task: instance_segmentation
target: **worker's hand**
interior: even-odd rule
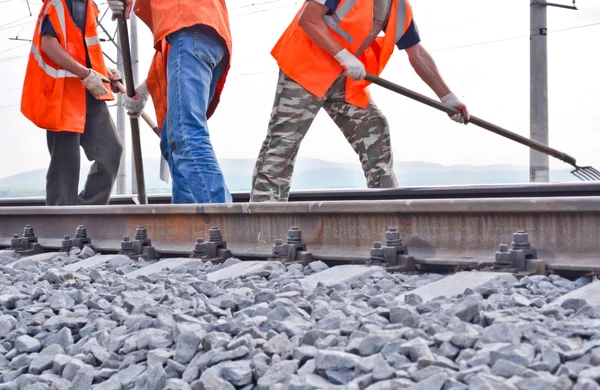
[[[363,63],[359,60],[347,50],[343,49],[333,57],[345,68],[345,74],[355,80],[361,80],[365,78],[366,72]]]
[[[445,104],[455,108],[461,112],[460,114],[449,114],[450,118],[455,121],[462,124],[467,124],[470,118],[466,105],[459,100],[454,93],[451,92],[447,95],[441,98],[441,102]]]
[[[117,93],[119,92],[119,89],[116,84],[118,82],[122,83],[122,76],[118,69],[112,69],[108,68],[107,70],[108,72],[108,76],[111,81],[111,86],[112,92]]]
[[[108,5],[112,12],[113,13],[112,20],[115,20],[117,16],[122,15],[125,11],[125,18],[128,19],[130,18],[130,14],[133,6],[133,0],[108,0]]]
[[[147,102],[149,96],[149,92],[145,80],[136,89],[136,95],[132,98],[124,95],[124,106],[126,107],[128,115],[133,118],[137,118],[141,115],[144,108]]]
[[[112,81],[120,81],[122,80],[122,76],[118,69],[113,69],[109,68],[107,69],[109,78]]]
[[[82,83],[87,90],[89,90],[92,95],[98,99],[103,96],[109,93],[109,90],[105,87],[104,83],[109,83],[111,82],[99,73],[92,69],[90,69],[89,75],[83,79],[82,78]]]

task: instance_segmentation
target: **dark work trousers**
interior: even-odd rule
[[[83,134],[72,132],[47,131],[47,143],[51,158],[46,180],[46,205],[50,206],[69,205],[107,205],[118,171],[123,148],[108,109],[106,102],[94,98],[90,93],[86,91],[86,122]],[[83,191],[78,195],[80,167],[80,146],[82,147],[88,160],[93,161]]]

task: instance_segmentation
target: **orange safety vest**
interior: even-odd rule
[[[230,66],[232,50],[232,41],[229,22],[228,11],[224,0],[179,0],[175,2],[171,0],[139,0],[135,2],[134,12],[153,32],[154,39],[155,53],[146,82],[155,107],[159,127],[161,131],[167,110],[167,63],[169,48],[166,38],[169,34],[187,27],[202,24],[213,28],[226,43],[229,55],[229,62],[221,79],[217,85],[214,96],[208,107],[207,118],[211,117],[218,105]]]
[[[343,69],[333,56],[313,42],[299,25],[298,20],[306,5],[306,1],[292,22],[272,49],[271,53],[284,73],[318,98],[322,98]],[[371,31],[373,22],[373,0],[341,0],[333,15],[326,17],[329,30],[335,40],[352,53],[356,53]],[[408,0],[393,0],[384,37],[376,38],[358,58],[365,66],[366,72],[379,76],[390,58],[396,43],[406,32],[412,20],[412,8]],[[366,109],[370,97],[367,87],[370,83],[365,80],[356,81],[347,77],[345,100],[349,103]]]
[[[108,73],[104,60],[96,23],[99,10],[92,0],[88,0],[85,34],[85,38],[80,30],[73,21],[64,0],[45,0],[37,20],[35,29],[24,82],[21,103],[21,112],[38,127],[53,131],[63,131],[83,133],[86,121],[86,90],[79,77],[57,66],[42,50],[42,40],[41,29],[44,19],[48,17],[54,28],[59,42],[72,57],[82,65],[86,67],[86,45],[92,69],[108,78]],[[114,100],[114,95],[110,92],[100,100]]]

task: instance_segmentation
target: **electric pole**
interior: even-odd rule
[[[539,0],[530,0],[530,138],[547,146],[549,142],[548,109],[548,69],[547,46],[547,6],[578,10],[575,6],[575,0],[573,0],[573,7]],[[549,156],[531,149],[530,154],[530,182],[549,182]]]

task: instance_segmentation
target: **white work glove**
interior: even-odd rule
[[[112,20],[115,20],[117,16],[122,15],[125,10],[125,15],[126,19],[129,19],[131,11],[133,4],[133,0],[108,0],[107,2],[109,7],[113,13]]]
[[[450,118],[456,122],[463,124],[467,124],[470,118],[466,105],[459,100],[454,93],[451,92],[447,95],[441,98],[442,103],[455,108],[462,112],[455,114],[449,114]]]
[[[133,118],[137,118],[141,115],[148,100],[149,96],[149,91],[146,84],[146,81],[143,81],[136,89],[136,95],[132,98],[125,95],[124,98],[124,105],[127,110],[128,115]]]
[[[116,84],[118,82],[122,82],[122,77],[119,71],[120,70],[108,68],[107,70],[109,79],[111,80],[111,86],[112,92],[116,93],[120,92]]]
[[[90,69],[89,75],[83,79],[82,78],[82,83],[85,88],[90,91],[91,94],[98,99],[105,95],[109,93],[109,90],[105,87],[104,83],[109,83],[111,82],[99,73],[92,69]]]
[[[355,80],[361,80],[365,78],[366,72],[363,63],[359,60],[346,49],[342,49],[341,51],[337,53],[334,57],[345,69],[345,74],[351,78]]]

